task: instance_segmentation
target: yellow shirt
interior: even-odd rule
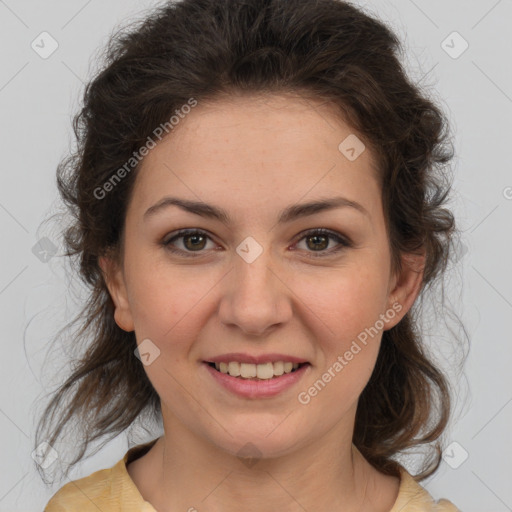
[[[54,494],[45,507],[44,512],[157,512],[153,506],[143,498],[128,472],[126,465],[130,462],[144,455],[155,443],[156,439],[148,443],[135,446],[128,450],[123,458],[110,468],[97,471],[86,477],[69,482]],[[401,481],[396,502],[389,512],[460,512],[452,503],[446,500],[434,501],[428,492],[416,482],[413,477],[401,466]]]

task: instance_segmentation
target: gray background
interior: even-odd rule
[[[438,335],[439,362],[446,368],[458,393],[455,414],[445,437],[452,444],[435,476],[422,483],[436,498],[447,497],[466,512],[512,510],[512,444],[510,440],[512,413],[511,338],[507,320],[512,314],[511,232],[512,202],[512,176],[510,164],[510,116],[512,112],[511,32],[512,8],[511,0],[453,1],[388,0],[360,2],[394,27],[406,45],[405,63],[414,80],[420,80],[448,114],[452,123],[457,151],[454,208],[464,237],[460,252],[460,282],[454,281],[450,294],[452,304],[464,322],[472,342],[464,375],[456,370],[456,351],[449,346],[455,343],[448,332]],[[43,487],[31,458],[36,415],[40,410],[44,391],[59,383],[55,353],[43,364],[48,341],[76,309],[81,290],[75,290],[75,306],[70,299],[66,274],[60,256],[46,260],[36,242],[45,236],[61,251],[57,227],[40,223],[57,209],[54,175],[57,164],[73,144],[71,117],[78,107],[83,86],[96,66],[96,57],[114,28],[160,2],[145,0],[0,1],[0,99],[2,134],[2,153],[0,199],[1,258],[0,277],[0,307],[2,322],[0,369],[0,511],[40,510],[56,490]],[[118,462],[128,447],[124,434],[77,468],[71,476],[75,479]],[[58,42],[58,49],[44,60],[30,45],[45,30]],[[463,41],[452,34],[455,30],[470,46],[459,56]],[[62,364],[68,355],[60,352]]]

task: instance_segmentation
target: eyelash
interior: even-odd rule
[[[340,244],[332,250],[323,250],[316,253],[313,251],[307,251],[313,253],[308,256],[314,258],[328,257],[346,248],[352,247],[351,241],[345,237],[342,237],[337,233],[324,228],[318,228],[309,230],[301,234],[302,236],[297,243],[301,241],[305,238],[312,235],[322,235],[332,239]],[[196,257],[201,256],[201,251],[197,251],[197,255],[192,251],[185,251],[172,247],[171,243],[180,238],[187,236],[198,235],[205,236],[211,240],[211,237],[204,231],[197,229],[184,229],[179,231],[169,239],[162,242],[162,244],[166,249],[172,253],[178,254],[187,257]]]

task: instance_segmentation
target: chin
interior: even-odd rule
[[[229,431],[233,436],[223,435],[221,439],[210,439],[212,443],[220,449],[231,455],[241,458],[255,459],[259,459],[263,458],[268,459],[275,458],[286,455],[297,449],[298,440],[290,437],[290,433],[290,428],[282,428],[280,433],[280,426],[273,430],[255,428],[250,430],[246,427],[237,431],[230,429]],[[296,432],[294,428],[291,431]]]

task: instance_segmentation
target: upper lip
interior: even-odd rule
[[[208,358],[205,362],[218,363],[222,362],[227,363],[236,361],[240,363],[259,364],[270,362],[277,362],[279,361],[297,363],[307,363],[308,361],[302,358],[289,355],[274,353],[258,355],[259,356],[243,353],[230,353]]]

